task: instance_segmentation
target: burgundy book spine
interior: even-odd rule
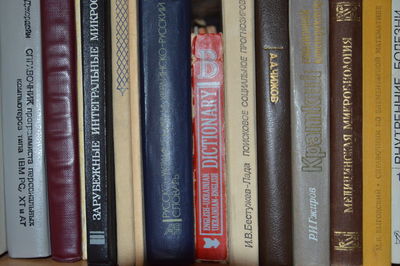
[[[76,42],[74,0],[41,0],[42,44],[43,66],[44,100],[45,140],[47,166],[51,243],[52,255],[54,260],[69,262],[80,260],[81,256],[80,188],[78,135],[77,108]]]

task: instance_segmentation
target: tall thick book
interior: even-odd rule
[[[329,117],[328,45],[328,13],[329,9],[328,1],[316,0],[289,1],[289,20],[291,68],[291,96],[292,140],[293,202],[293,213],[294,265],[329,265],[329,216],[330,212],[329,203]]]
[[[330,237],[331,265],[362,265],[362,75],[362,43],[361,18],[362,8],[360,0],[355,0],[344,2],[340,0],[334,0],[330,2],[330,105],[330,142],[332,166],[330,170],[331,178],[331,203],[330,207],[331,221]]]
[[[53,259],[61,261],[73,261],[80,260],[82,255],[81,245],[80,186],[77,111],[77,100],[76,51],[75,16],[74,1],[41,0],[41,8],[43,68],[44,82],[44,108],[46,151],[46,159],[48,179],[51,238],[51,247]]]
[[[193,110],[193,168],[195,184],[196,240],[196,260],[227,260],[226,188],[225,184],[225,143],[224,120],[223,46],[221,34],[199,34],[193,38],[192,45],[192,88]]]
[[[128,5],[129,39],[129,81],[130,91],[131,119],[131,135],[132,139],[131,143],[132,153],[133,189],[133,197],[134,229],[135,265],[140,266],[144,265],[145,255],[145,238],[144,221],[143,192],[142,152],[140,119],[141,115],[140,106],[139,66],[139,54],[138,31],[138,1],[129,1]]]
[[[255,5],[255,35],[256,47],[257,113],[258,179],[258,185],[259,237],[259,249],[260,265],[293,265],[292,246],[292,188],[291,155],[290,104],[289,25],[288,14],[289,0],[256,0]]]
[[[4,181],[4,174],[3,153],[3,142],[2,123],[2,119],[0,114],[0,255],[7,251],[6,238],[6,229],[5,212]],[[3,112],[2,111],[1,90],[0,93],[0,112]],[[1,56],[0,59],[0,74],[3,67],[1,64]],[[1,73],[0,75],[0,85],[1,83]],[[0,41],[2,37],[0,32],[0,34]],[[0,49],[0,57],[1,55],[1,47]],[[0,48],[1,46],[1,40],[0,42]]]
[[[136,49],[136,46],[130,47],[129,32],[129,18],[128,5],[133,3],[126,0],[111,0],[111,16],[112,72],[112,85],[114,146],[114,153],[116,202],[117,250],[117,259],[118,265],[135,265],[134,228],[133,183],[132,172],[132,152],[131,115],[130,92],[131,94],[130,80],[129,57],[129,49]]]
[[[391,262],[393,263],[400,264],[400,56],[400,1],[392,0],[391,20],[392,28],[391,30],[392,34],[392,45],[391,49],[392,54],[391,57],[393,61],[391,65],[392,70],[391,75],[392,94],[391,119],[391,145],[392,151],[391,155],[392,173],[392,196],[391,203],[392,217],[391,222],[392,226],[391,245],[392,255]]]
[[[256,132],[256,100],[254,42],[254,6],[253,1],[240,1],[222,0],[224,44],[225,115],[227,196],[228,206],[227,210],[229,239],[228,245],[229,249],[229,265],[241,265],[254,266],[259,264],[257,188],[257,155]]]
[[[110,30],[110,0],[105,0],[81,1],[81,11],[82,49],[83,91],[84,105],[83,103],[86,180],[86,219],[87,241],[87,257],[89,264],[97,264],[112,265],[116,264],[116,220],[113,150],[112,105],[111,76]]]
[[[376,0],[374,1],[363,1],[362,16],[362,38],[363,48],[362,53],[363,69],[362,73],[363,87],[362,97],[363,115],[362,135],[363,139],[363,211],[363,265],[368,266],[391,265],[391,212],[390,208],[391,192],[391,85],[391,0]]]
[[[47,196],[47,183],[45,167],[45,155],[43,125],[43,94],[41,36],[40,18],[41,14],[39,0],[25,2],[8,0],[1,2],[0,15],[0,75],[2,128],[3,132],[4,170],[7,243],[9,256],[15,258],[40,257],[49,256],[51,251],[50,246],[49,223]]]
[[[142,131],[143,169],[147,259],[150,264],[175,265],[192,261],[194,257],[194,225],[193,202],[192,155],[191,110],[190,31],[190,3],[186,0],[159,0],[155,1],[139,0],[139,36],[140,48]]]

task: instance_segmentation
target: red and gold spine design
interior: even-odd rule
[[[194,155],[193,159],[195,184],[195,206],[196,228],[196,259],[205,261],[214,260],[226,260],[227,256],[226,202],[225,181],[225,148],[224,125],[224,94],[223,71],[223,50],[221,34],[201,34],[193,37],[192,48],[192,55],[193,59],[192,68],[193,127]]]

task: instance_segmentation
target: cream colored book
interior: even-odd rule
[[[256,148],[255,77],[254,36],[254,1],[242,1],[222,0],[223,18],[224,48],[225,96],[225,121],[226,143],[226,167],[228,231],[228,257],[229,265],[251,266],[259,264],[258,253],[257,173]]]
[[[132,162],[133,180],[133,197],[134,201],[133,212],[135,218],[134,220],[135,260],[135,265],[140,266],[144,265],[145,255],[144,217],[143,200],[142,167],[142,158],[140,120],[140,98],[138,52],[138,18],[137,16],[138,8],[136,0],[129,0],[129,56],[130,86],[131,111],[132,157],[131,164]]]
[[[113,114],[114,142],[115,178],[116,200],[117,240],[117,260],[119,265],[123,266],[133,265],[135,261],[134,214],[132,155],[131,112],[131,92],[130,81],[129,48],[136,48],[130,46],[129,29],[129,5],[134,3],[134,1],[122,0],[111,0],[111,32],[112,54],[112,80]]]
[[[86,221],[86,209],[85,176],[85,167],[84,144],[84,132],[83,109],[83,96],[82,73],[82,61],[81,28],[81,19],[80,4],[80,0],[75,0],[75,6],[76,28],[76,36],[77,44],[76,42],[77,56],[77,88],[78,92],[77,97],[78,105],[78,116],[79,150],[80,172],[81,214],[82,240],[82,259],[87,261],[87,254]]]

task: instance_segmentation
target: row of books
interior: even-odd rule
[[[227,262],[231,265],[385,265],[400,263],[399,160],[399,66],[400,2],[396,0],[304,0],[298,1],[264,0],[222,0],[223,33],[191,35],[190,0],[43,0],[21,1],[5,0],[0,3],[0,67],[2,155],[0,159],[4,181],[5,206],[0,199],[0,223],[1,251],[13,258],[41,257],[52,256],[55,260],[69,262],[85,259],[91,264],[124,265],[172,265],[189,264],[196,260]]]

